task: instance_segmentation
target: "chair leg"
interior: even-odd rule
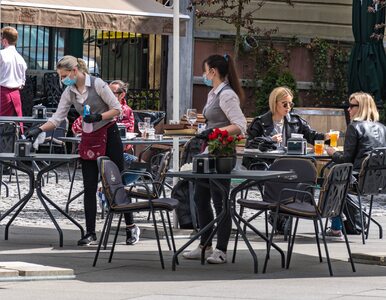
[[[121,213],[119,218],[116,231],[113,242],[111,249],[109,258],[108,262],[111,263],[113,255],[115,248],[116,243],[119,231],[122,219],[123,214]]]
[[[151,210],[152,220],[153,218],[153,223],[155,231],[155,233],[157,241],[158,248],[160,259],[162,269],[166,268],[164,266],[163,254],[162,253],[160,241],[159,234],[156,222],[155,214],[154,210]]]
[[[363,221],[363,212],[362,208],[361,197],[359,192],[359,188],[357,186],[357,193],[359,209],[360,215],[361,229],[362,243],[365,244],[365,227]]]
[[[171,222],[170,217],[169,211],[166,211],[166,212],[168,223],[170,235],[173,249],[173,253],[176,253],[177,249],[176,251],[175,239],[174,241],[174,235]],[[176,260],[176,264],[179,265],[178,258]]]
[[[164,230],[165,236],[167,243],[169,251],[172,249],[171,246],[169,239],[167,230],[164,217],[163,212],[162,210],[159,211],[161,218]]]
[[[319,237],[319,232],[318,227],[317,220],[314,219],[313,221],[314,225],[315,234],[316,238],[317,250],[318,248],[319,261],[321,262],[323,261],[321,251]],[[327,219],[328,221],[328,218]],[[323,231],[323,228],[322,229]]]
[[[239,230],[237,229],[235,236],[234,249],[232,259],[232,263],[236,262],[235,261],[237,249],[239,234]],[[244,209],[243,206],[240,206],[240,210],[239,213],[240,217],[242,217]],[[239,225],[241,221],[239,219]]]
[[[353,261],[350,247],[347,236],[346,231],[344,226],[342,226],[342,231],[344,235],[346,245],[349,256],[349,258],[353,272],[356,272],[355,266]],[[341,222],[342,222],[341,216],[340,218]]]
[[[322,230],[322,236],[325,249],[327,262],[328,263],[328,267],[330,275],[331,276],[333,276],[332,267],[331,268],[331,263],[328,250],[325,234],[324,230],[323,232]],[[323,224],[321,218],[318,218],[319,222],[321,227],[323,227]]]
[[[369,210],[367,222],[366,235],[366,239],[368,239],[370,225],[371,221],[372,207],[373,203],[373,199],[374,195],[371,195]]]
[[[299,218],[296,218],[296,220],[293,232],[292,234],[292,216],[291,218],[291,223],[289,227],[289,236],[288,245],[287,258],[286,269],[289,269],[290,262],[292,257],[293,249],[295,241],[296,234],[298,226]]]
[[[271,246],[272,246],[273,238],[277,226],[278,216],[278,208],[274,216],[274,220],[269,241],[268,243],[266,256],[263,269],[263,273],[266,273],[267,266],[269,258]]]
[[[109,236],[110,235],[106,235],[104,238],[103,244],[104,248],[104,250],[106,250]],[[110,232],[111,228],[111,226],[114,214],[112,214],[108,223],[107,231]]]
[[[93,267],[97,266],[96,265],[102,244],[102,242],[104,238],[104,236],[109,234],[109,231],[107,229],[107,225],[109,222],[110,217],[111,219],[112,213],[108,213],[108,214],[105,221],[101,234],[100,239],[98,245],[98,246],[94,259],[93,263]]]

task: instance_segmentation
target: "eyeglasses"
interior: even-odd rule
[[[294,106],[294,102],[281,102],[282,106],[285,108],[293,108]]]
[[[359,107],[359,104],[353,104],[349,103],[349,108],[352,109],[355,107]]]

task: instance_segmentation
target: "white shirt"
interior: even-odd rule
[[[231,124],[238,126],[241,132],[241,134],[245,134],[247,127],[247,122],[245,117],[240,107],[240,101],[236,93],[231,89],[227,89],[222,91],[220,97],[219,105]],[[207,102],[207,106],[216,98],[218,93],[222,90],[224,86],[228,85],[228,82],[224,81],[215,89],[214,88],[208,93]]]
[[[25,73],[27,69],[27,65],[25,61],[21,55],[17,52],[15,46],[11,45],[6,48],[1,50],[0,51],[0,86],[11,88],[19,88],[23,86],[25,82]]]
[[[81,94],[77,89],[75,85],[66,88],[62,95],[56,111],[52,117],[47,120],[52,123],[57,127],[67,116],[69,110],[72,104],[71,99],[70,93],[71,91],[75,93],[75,101],[82,105],[88,97],[88,90],[91,86],[91,79],[89,74],[85,74],[85,87]],[[97,93],[107,105],[108,105],[109,109],[116,109],[121,113],[122,109],[120,104],[106,82],[99,78],[96,78],[94,82],[94,86]]]

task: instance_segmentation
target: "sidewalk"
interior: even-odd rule
[[[199,261],[188,261],[180,257],[180,264],[174,273],[171,269],[171,252],[167,251],[166,241],[162,242],[166,269],[161,269],[155,240],[143,236],[136,246],[126,246],[121,236],[111,264],[107,263],[108,253],[102,252],[95,268],[91,266],[97,246],[77,247],[76,242],[79,238],[79,232],[69,226],[64,226],[64,248],[58,248],[58,236],[56,230],[50,227],[11,226],[9,241],[4,241],[4,223],[0,227],[0,262],[20,261],[48,266],[73,269],[76,278],[67,280],[0,281],[0,299],[43,299],[94,299],[228,299],[386,299],[386,266],[356,264],[357,272],[353,273],[347,260],[348,256],[344,243],[328,243],[335,277],[330,278],[326,261],[319,263],[315,241],[312,235],[312,222],[301,221],[298,232],[303,234],[296,240],[293,257],[289,270],[281,269],[278,254],[273,250],[266,275],[261,273],[265,252],[265,244],[253,237],[253,246],[257,253],[259,261],[259,274],[253,274],[252,259],[244,244],[239,242],[236,264],[230,262],[233,251],[233,239],[231,240],[228,253],[228,263],[221,265],[201,265]],[[360,236],[350,236],[351,251],[355,253],[382,253],[386,256],[386,239],[379,240],[377,236],[378,232],[373,225],[370,237],[365,246],[361,244]],[[188,231],[178,231],[177,236],[177,247],[187,241]],[[276,240],[281,248],[286,249],[286,245],[279,236]],[[377,218],[386,229],[386,216],[381,216]],[[141,228],[151,230],[151,225],[140,224]],[[257,228],[263,228],[263,224],[258,220]]]

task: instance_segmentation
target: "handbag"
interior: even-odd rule
[[[106,125],[95,131],[88,133],[82,132],[81,141],[79,145],[79,153],[80,157],[84,160],[96,160],[97,158],[106,154],[107,134],[107,129],[115,124],[115,122],[111,122]]]

